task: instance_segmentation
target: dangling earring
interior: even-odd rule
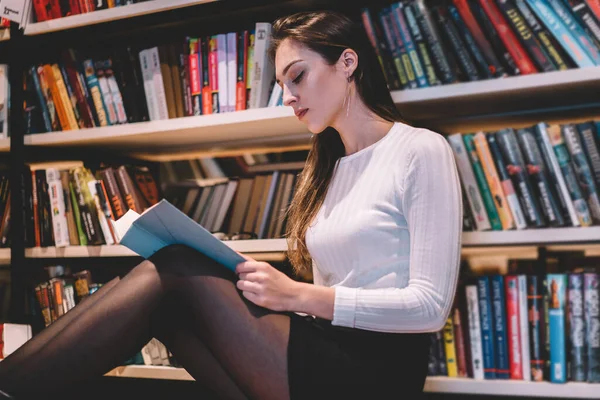
[[[350,87],[351,77],[349,76],[348,75],[347,80],[348,82],[346,94],[344,101],[344,103],[346,107],[346,114],[347,118],[349,116],[350,98]]]

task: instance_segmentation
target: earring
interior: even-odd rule
[[[346,114],[347,118],[349,116],[350,100],[350,84],[351,78],[349,75],[347,78],[348,82],[346,94],[345,98]],[[347,98],[347,103],[346,101]]]

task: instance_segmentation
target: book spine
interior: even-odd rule
[[[442,6],[438,6],[431,9],[438,25],[443,33],[442,37],[447,43],[448,47],[452,49],[453,53],[457,58],[458,64],[463,74],[464,80],[473,81],[479,80],[481,78],[474,63],[463,42],[453,21],[449,18],[447,9]]]
[[[390,16],[386,11],[386,9],[382,9],[379,13],[379,16],[382,28],[385,35],[385,39],[387,43],[393,62],[395,68],[400,82],[401,88],[408,88],[408,79],[406,71],[402,63],[402,58],[400,52],[400,50],[395,37],[392,31]]]
[[[83,63],[87,85],[93,102],[98,120],[100,126],[106,126],[110,125],[108,117],[108,112],[102,96],[101,91],[98,80],[96,76],[92,60],[88,59],[83,61]]]
[[[62,58],[67,76],[76,97],[77,105],[82,120],[83,126],[89,128],[94,127],[94,119],[92,111],[87,102],[85,91],[85,83],[81,81],[76,65],[76,59],[73,50],[63,51]]]
[[[123,98],[120,91],[116,78],[112,69],[112,63],[110,59],[106,62],[108,66],[105,72],[109,90],[111,95],[116,113],[117,119],[117,123],[122,124],[127,123],[128,119],[125,109]]]
[[[452,62],[454,59],[449,59],[449,55],[442,46],[442,42],[438,32],[430,14],[429,10],[425,4],[424,0],[417,0],[409,6],[411,6],[423,34],[428,47],[431,50],[433,62],[436,68],[436,71],[441,82],[445,84],[456,82],[457,78],[455,71],[456,69]]]
[[[527,223],[517,195],[514,186],[506,168],[506,164],[503,157],[498,144],[495,133],[491,132],[486,134],[489,149],[497,171],[507,203],[512,215],[514,223],[517,229],[523,229],[527,228]]]
[[[64,247],[70,245],[68,226],[65,211],[65,201],[63,197],[63,190],[59,172],[55,169],[46,169],[46,179],[48,183],[49,195],[51,210],[51,217],[53,228],[55,247]]]
[[[454,154],[462,184],[465,189],[465,192],[475,220],[476,226],[478,231],[491,230],[491,225],[487,213],[486,213],[473,171],[462,136],[459,132],[458,134],[453,134],[448,136],[448,140]]]
[[[450,17],[453,21],[461,37],[464,41],[465,47],[469,54],[471,55],[473,62],[477,68],[478,72],[482,78],[487,79],[494,77],[490,71],[489,66],[484,57],[482,52],[459,12],[457,7],[453,4],[449,4],[448,7]]]
[[[509,379],[510,375],[507,342],[506,315],[504,289],[504,276],[500,275],[495,275],[491,277],[491,286],[493,313],[496,355],[496,379]]]
[[[83,168],[77,168],[71,172],[72,180],[81,219],[81,225],[84,231],[88,243],[92,245],[97,245],[102,244],[98,223],[98,219],[90,192],[87,187],[86,178],[86,174]]]
[[[591,213],[593,222],[600,222],[600,200],[591,170],[585,155],[577,130],[574,125],[570,124],[561,125],[561,130],[568,150],[572,159],[576,177],[582,190],[583,196],[587,199],[587,203]]]
[[[569,55],[579,68],[587,67],[596,65],[584,49],[571,33],[567,27],[550,6],[544,0],[526,0],[533,11],[559,42],[563,48]]]
[[[600,154],[596,142],[593,124],[590,122],[577,124],[576,127],[580,135],[581,142],[583,146],[589,162],[597,187],[600,187]]]
[[[528,302],[527,293],[527,275],[521,274],[517,276],[518,283],[519,325],[520,336],[519,341],[521,346],[522,368],[522,379],[526,381],[531,381],[531,356],[529,338],[528,307],[527,300]]]
[[[58,119],[63,130],[71,130],[70,120],[67,114],[67,109],[63,102],[63,98],[60,93],[58,87],[52,66],[48,64],[43,66],[44,73],[44,77],[46,81],[52,97],[52,101],[54,104],[58,118]]]
[[[227,96],[228,100],[228,111],[232,112],[236,110],[236,94],[237,72],[237,32],[229,32],[226,37],[227,48],[226,55],[226,66],[227,72],[226,77],[228,92]]]
[[[64,203],[65,207],[65,213],[67,221],[69,240],[70,245],[74,246],[79,245],[79,241],[75,219],[75,215],[74,211],[71,197],[70,193],[69,180],[69,172],[65,170],[60,172]]]
[[[401,37],[415,74],[415,78],[417,81],[418,87],[427,87],[429,86],[421,60],[419,57],[416,47],[414,43],[407,23],[403,11],[404,7],[403,3],[399,2],[392,5],[392,11],[395,21],[398,26]]]
[[[497,370],[496,363],[495,331],[494,326],[490,285],[490,278],[487,276],[481,276],[477,278],[477,291],[479,302],[481,329],[483,356],[483,366],[485,379],[495,379]]]
[[[74,91],[69,81],[65,68],[63,64],[55,64],[57,65],[61,80],[65,88],[66,92],[66,97],[70,106],[69,108],[72,112],[74,116],[74,120],[76,129],[85,128],[85,125],[82,117],[80,114],[79,109],[77,103],[77,99],[75,95]]]
[[[588,4],[583,0],[567,0],[573,13],[577,16],[579,21],[590,38],[592,38],[592,42],[597,48],[600,47],[600,17],[596,17]]]
[[[238,111],[245,110],[247,102],[246,96],[246,92],[248,53],[248,31],[246,30],[237,33],[237,56],[236,69],[237,73],[236,77],[235,96],[236,101],[235,104],[235,110]]]
[[[75,186],[70,173],[69,180],[69,187],[71,199],[71,203],[73,207],[73,212],[77,230],[78,237],[78,241],[81,246],[87,246],[88,242],[87,235],[85,234],[81,216],[79,209],[77,193],[76,194]]]
[[[212,108],[211,113],[220,113],[223,105],[220,104],[219,89],[218,51],[218,40],[216,35],[208,37],[208,60],[209,80],[210,92]]]
[[[149,63],[152,76],[152,84],[154,89],[155,101],[158,114],[157,118],[161,120],[165,119],[169,119],[169,114],[165,86],[161,70],[161,62],[158,47],[153,47],[148,50]]]
[[[395,43],[397,57],[400,61],[402,70],[405,71],[407,81],[406,88],[417,88],[418,84],[413,65],[412,64],[405,44],[403,40],[399,25],[396,20],[393,10],[389,7],[384,9],[385,17],[391,33],[392,39]]]
[[[514,130],[510,129],[504,129],[497,132],[496,135],[501,152],[506,163],[506,168],[512,180],[518,195],[523,210],[525,214],[528,225],[536,227],[543,227],[545,222],[540,212],[540,207],[536,198],[534,197],[529,179],[526,173],[523,157],[518,146]]]
[[[536,140],[533,132],[529,128],[517,129],[517,139],[524,156],[525,165],[532,183],[535,195],[540,200],[541,210],[548,225],[553,226],[562,226],[566,223],[560,211],[556,200],[550,189],[550,185],[549,180],[546,174],[546,169]]]
[[[190,58],[190,47],[189,42],[191,38],[186,37],[182,47],[178,54],[181,89],[183,98],[184,116],[190,116],[194,115],[194,109],[192,105]],[[198,73],[197,80],[201,79],[199,71],[196,72]],[[201,107],[198,107],[199,113],[200,113]]]
[[[578,22],[562,0],[546,0],[566,26],[571,32],[575,38],[595,64],[596,65],[600,65],[600,50],[596,45],[591,37],[587,34],[582,26]]]
[[[248,59],[246,77],[246,99],[247,103],[246,105],[246,109],[250,108],[251,93],[253,76],[254,72],[254,59],[255,37],[255,29],[249,30],[248,47]]]
[[[599,292],[600,288],[600,277],[598,273],[594,272],[584,272],[584,309],[586,332],[587,354],[587,381],[596,383],[600,382],[600,296]]]
[[[507,330],[509,362],[510,379],[515,379],[522,380],[523,376],[522,355],[520,343],[520,327],[518,278],[514,275],[510,275],[505,277],[506,314],[507,320]]]
[[[189,49],[188,62],[187,62],[189,74],[188,78],[190,87],[191,103],[192,103],[191,110],[191,115],[202,115],[202,81],[201,56],[199,52],[198,38],[188,38]]]
[[[557,70],[557,68],[551,60],[548,55],[535,36],[520,11],[512,1],[506,0],[496,0],[499,9],[520,39],[522,44],[531,58],[540,70],[545,72]]]
[[[114,175],[114,170],[111,168],[106,168],[99,172],[100,177],[105,184],[106,189],[109,202],[111,206],[113,215],[116,221],[117,220],[124,215],[126,211],[125,206]]]
[[[481,330],[479,306],[477,287],[476,285],[466,285],[465,288],[467,310],[468,326],[469,333],[470,357],[473,378],[476,379],[483,380],[484,378],[483,352]]]
[[[96,185],[97,180],[87,180],[87,186],[93,201],[93,205],[95,205],[96,214],[98,217],[98,224],[102,233],[103,239],[106,245],[111,245],[115,243],[109,227],[106,215],[104,211],[101,206],[100,201],[99,194]]]
[[[436,336],[433,332],[429,334],[430,342],[430,346],[428,356],[428,369],[427,376],[436,376],[441,375],[438,368],[438,362],[436,354],[436,347],[437,345],[436,340]]]
[[[422,64],[428,84],[432,86],[440,85],[441,83],[437,76],[427,44],[424,38],[412,8],[408,3],[403,6],[403,11],[412,37],[419,54],[420,60]]]
[[[516,63],[521,74],[529,74],[538,72],[537,69],[523,47],[518,40],[516,36],[506,22],[497,6],[495,2],[484,0],[479,0],[479,3],[493,24],[506,48]]]
[[[52,125],[48,108],[45,98],[42,93],[42,90],[36,66],[32,66],[28,72],[32,78],[40,107],[45,129],[46,129],[46,132],[52,132]]]
[[[483,132],[479,132],[473,136],[473,141],[487,182],[492,196],[493,201],[501,222],[503,231],[504,230],[514,229],[515,225],[508,202],[504,194],[502,186],[497,172],[494,163],[488,144],[485,133]]]
[[[514,0],[515,5],[525,21],[549,57],[558,70],[565,70],[569,68],[568,57],[549,31],[541,24],[527,4],[525,0]]]
[[[448,366],[446,360],[445,347],[445,343],[443,333],[443,329],[436,332],[436,339],[437,347],[436,351],[437,359],[439,363],[438,368],[440,372],[440,375],[444,376],[448,376]]]
[[[227,44],[227,34],[216,34],[217,42],[217,56],[218,82],[219,112],[229,112],[229,101],[228,96],[229,92],[228,81],[228,68],[227,51],[228,53]]]
[[[565,383],[567,374],[566,363],[565,313],[566,281],[564,274],[547,274],[547,290],[549,294],[548,300],[549,316],[548,323],[550,332],[550,381],[554,383]]]
[[[583,287],[583,275],[576,273],[568,273],[568,288],[567,292],[568,300],[567,310],[568,314],[569,344],[570,351],[569,352],[570,376],[571,381],[585,382],[587,379],[586,374],[587,370],[586,363],[585,323],[584,314]]]
[[[492,230],[502,230],[502,225],[495,206],[494,201],[485,177],[474,143],[474,134],[468,134],[463,136],[464,144],[472,166],[473,170],[484,204],[487,214],[491,224]]]
[[[96,75],[102,98],[107,111],[108,118],[110,125],[116,125],[118,122],[117,114],[112,96],[105,73],[104,65],[103,61],[96,61],[95,64]]]
[[[120,191],[123,196],[128,209],[131,209],[139,214],[143,213],[143,208],[137,195],[134,188],[133,183],[127,171],[125,166],[121,166],[115,170],[115,175]]]
[[[252,108],[260,108],[265,107],[268,101],[269,93],[274,81],[274,68],[267,55],[267,49],[269,49],[271,32],[272,27],[270,23],[257,23],[255,26],[255,38],[253,59],[254,65],[253,72],[254,76],[252,82],[252,87],[250,92]]]
[[[600,0],[586,0],[586,4],[588,5],[595,16],[599,21],[600,19]]]
[[[465,340],[465,329],[462,324],[461,311],[459,307],[455,307],[452,313],[453,324],[454,332],[454,337],[456,350],[457,370],[457,376],[462,377],[467,377],[467,360]]]
[[[447,370],[448,371],[447,376],[450,377],[458,377],[458,371],[456,357],[456,352],[453,326],[452,317],[448,317],[444,326],[443,331],[444,346],[446,358]]]
[[[527,275],[527,300],[528,312],[529,336],[531,367],[531,379],[536,382],[540,382],[544,380],[545,364],[546,357],[544,343],[545,328],[543,322],[543,296],[542,291],[545,290],[541,285],[541,281],[537,275]]]

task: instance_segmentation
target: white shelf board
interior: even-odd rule
[[[592,114],[596,117],[600,116],[599,98],[600,86],[600,66],[575,69],[469,82],[464,82],[432,87],[398,91],[392,91],[392,97],[402,114],[409,120],[436,128],[447,133],[460,131],[464,133],[480,129],[492,130],[515,125],[533,125],[535,121],[559,121],[571,118],[589,118]],[[572,109],[559,112],[555,110],[568,107]],[[590,107],[589,103],[596,103],[596,107]]]
[[[530,382],[510,380],[477,380],[466,378],[428,377],[426,381],[424,391],[432,393],[448,393],[513,396],[527,396],[547,398],[564,398],[597,399],[600,392],[600,384],[569,382],[565,384],[555,384],[547,382]],[[193,377],[184,369],[167,366],[154,366],[131,365],[117,367],[109,372],[104,376],[156,379],[179,380],[194,381]]]
[[[10,29],[8,28],[4,29],[0,29],[0,41],[6,41],[10,39]]]
[[[57,31],[65,30],[90,25],[92,25],[134,17],[149,14],[167,11],[179,8],[214,2],[215,0],[153,0],[145,2],[139,3],[81,14],[40,22],[26,24],[24,31],[24,35],[37,35]]]
[[[10,138],[0,138],[0,152],[9,152],[10,150]]]
[[[496,245],[500,246],[523,245],[544,245],[586,243],[600,243],[600,226],[593,226],[589,227],[573,227],[557,228],[535,229],[504,231],[468,232],[463,232],[462,246],[492,246]]]
[[[160,160],[165,154],[190,153],[196,151],[217,151],[225,149],[244,148],[255,146],[308,146],[311,135],[304,124],[295,117],[292,108],[280,106],[208,115],[144,122],[89,129],[26,135],[24,144],[29,145],[55,147],[102,148],[134,155],[142,158]]]
[[[24,254],[28,258],[67,258],[100,257],[119,257],[136,256],[138,255],[123,245],[104,245],[100,246],[72,246],[59,248],[53,247],[38,247],[26,249]],[[224,243],[238,252],[251,254],[256,253],[280,253],[287,250],[287,244],[285,239],[264,239],[262,240],[247,240],[225,241]]]
[[[9,248],[0,248],[0,265],[6,265],[10,264],[11,260],[11,249]]]
[[[600,384],[596,384],[575,382],[570,382],[563,384],[558,384],[547,382],[531,382],[511,380],[476,380],[468,378],[428,377],[425,384],[424,392],[437,393],[450,393],[506,396],[513,396],[549,398],[597,399],[600,397]]]

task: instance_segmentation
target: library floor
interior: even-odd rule
[[[76,386],[62,397],[61,400],[78,400],[82,399],[89,400],[131,400],[135,399],[154,400],[220,400],[219,397],[191,381],[178,381],[108,377],[102,377]],[[509,397],[481,395],[443,394],[426,393],[421,400],[536,400],[540,397]],[[401,393],[389,397],[390,400],[416,400],[404,398]],[[343,399],[327,399],[331,400],[345,400]],[[364,399],[368,400],[381,400],[379,399]]]

